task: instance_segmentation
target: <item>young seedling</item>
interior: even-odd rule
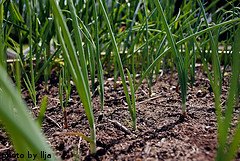
[[[239,148],[240,142],[240,122],[238,121],[236,128],[229,146],[228,139],[230,134],[231,136],[231,132],[229,130],[231,126],[231,122],[233,117],[234,110],[234,106],[237,102],[239,86],[240,70],[239,62],[240,58],[240,45],[239,47],[240,39],[240,25],[237,25],[238,29],[236,30],[236,34],[234,38],[232,61],[232,74],[230,82],[230,88],[226,105],[225,114],[223,118],[220,114],[218,121],[218,147],[216,159],[218,161],[230,160],[234,159],[235,156]],[[215,108],[218,108],[221,110],[221,106]],[[214,106],[218,105],[217,101]],[[215,90],[216,88],[217,87],[213,88]]]
[[[17,153],[27,156],[27,152],[32,154],[36,154],[42,151],[48,152],[52,156],[47,160],[52,161],[56,161],[57,158],[55,157],[54,153],[48,144],[46,140],[42,134],[37,124],[30,115],[28,110],[20,95],[13,86],[13,82],[12,82],[4,68],[0,64],[0,71],[1,75],[0,80],[0,114],[1,122],[4,126],[7,131]],[[42,160],[39,154],[37,160]]]
[[[55,24],[55,25],[57,32],[58,38],[62,46],[63,52],[63,56],[65,61],[68,65],[68,67],[82,102],[86,115],[87,116],[90,128],[90,137],[85,136],[84,138],[88,140],[90,144],[90,150],[92,154],[96,153],[96,132],[93,112],[91,100],[90,90],[88,81],[88,77],[86,61],[84,53],[81,33],[79,29],[79,25],[75,8],[74,7],[72,0],[67,1],[70,9],[73,27],[74,29],[74,38],[76,42],[76,48],[74,45],[71,35],[69,31],[61,10],[59,6],[55,0],[50,0],[50,3],[52,7],[54,16]],[[77,51],[79,52],[77,55]],[[80,58],[77,57],[79,56]]]
[[[137,119],[136,114],[136,104],[135,93],[133,81],[130,73],[128,69],[126,69],[127,71],[128,78],[130,87],[131,97],[131,108],[129,108],[129,110],[132,120],[132,124],[133,130],[136,130],[137,126],[136,123],[137,125],[136,121],[137,123],[136,117]]]
[[[28,0],[26,0],[26,8],[28,13],[27,22],[29,29],[28,43],[29,47],[29,54],[30,76],[29,88],[31,88],[31,94],[33,98],[34,107],[35,106],[37,105],[36,90],[35,83],[36,85],[35,78],[35,73],[33,61],[34,56],[33,55],[33,13],[32,15],[33,10],[32,7],[33,9],[33,2],[32,2]]]
[[[186,105],[187,87],[187,69],[184,68],[184,63],[183,58],[181,54],[179,54],[176,43],[171,32],[170,28],[168,24],[162,7],[159,0],[154,0],[156,7],[157,5],[158,12],[162,18],[162,23],[166,32],[169,45],[170,45],[173,55],[174,53],[174,58],[178,73],[178,79],[180,86],[181,91],[182,107],[182,115],[185,116],[186,116]]]
[[[44,96],[41,102],[40,110],[36,121],[38,122],[36,123],[40,126],[38,127],[42,127],[42,125],[45,114],[47,107],[47,103],[48,101],[47,96]]]
[[[108,30],[110,34],[110,37],[112,41],[114,49],[114,58],[116,61],[116,62],[115,66],[119,66],[118,67],[122,81],[124,93],[126,97],[126,100],[128,105],[128,109],[132,117],[133,115],[132,110],[133,112],[133,110],[131,101],[127,87],[126,78],[124,74],[123,66],[120,55],[119,51],[114,34],[108,17],[107,13],[103,4],[102,0],[98,0],[100,4],[100,7],[103,13],[104,18],[107,24]]]
[[[66,63],[64,67],[62,67],[62,68],[59,79],[59,94],[60,104],[62,108],[64,125],[63,127],[66,128],[64,129],[68,128],[68,123],[66,107],[67,107],[68,101],[70,98],[71,86],[70,81],[70,77],[65,70],[67,70],[65,66],[66,66]],[[63,97],[64,96],[64,92],[65,91],[66,96],[65,98],[65,102]]]

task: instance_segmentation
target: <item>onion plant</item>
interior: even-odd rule
[[[219,97],[219,98],[215,98],[215,104],[216,110],[220,110],[217,112],[218,134],[218,147],[216,160],[233,160],[239,148],[240,142],[240,122],[238,121],[236,126],[234,130],[235,130],[231,140],[230,143],[229,143],[230,129],[234,111],[234,106],[236,105],[239,95],[238,91],[239,89],[240,69],[239,65],[240,55],[240,45],[239,47],[240,39],[240,25],[238,25],[238,27],[235,33],[233,46],[232,61],[232,74],[230,82],[230,89],[228,95],[225,112],[224,116],[223,117],[221,113],[222,111],[220,102],[220,95],[215,95],[215,93],[219,91],[214,91],[215,90],[220,87],[216,87],[217,85],[218,84],[213,84],[214,88],[213,89],[215,97]],[[215,73],[218,74],[220,73]]]
[[[35,76],[34,72],[35,73],[33,65],[33,47],[32,43],[33,39],[32,41],[33,35],[33,23],[32,25],[33,19],[33,13],[32,15],[33,9],[33,5],[31,1],[26,0],[26,4],[27,12],[29,13],[27,18],[27,22],[29,29],[28,43],[29,47],[29,60],[30,64],[29,62],[30,68],[30,81],[28,85],[30,89],[31,87],[31,95],[33,99],[34,106],[36,106],[37,102],[36,94],[35,83]]]
[[[162,19],[162,23],[167,35],[168,42],[174,55],[174,58],[176,65],[178,73],[178,77],[181,90],[182,108],[182,114],[185,115],[186,115],[186,106],[187,88],[187,68],[185,68],[184,63],[183,56],[179,54],[176,43],[173,37],[173,35],[168,24],[162,7],[159,0],[154,0],[156,7],[157,5],[158,12],[160,15]]]
[[[56,161],[55,155],[47,143],[39,128],[36,123],[30,115],[25,104],[22,100],[21,97],[14,87],[12,82],[8,76],[4,68],[0,64],[0,71],[1,75],[0,80],[0,119],[9,135],[15,149],[18,154],[22,154],[26,157],[18,160],[26,160],[28,153],[37,154],[37,158],[41,161],[40,151],[44,151],[52,156],[48,160]],[[5,158],[8,159],[10,158]]]
[[[64,64],[64,65],[61,70],[60,72],[61,72],[59,76],[59,96],[61,108],[62,108],[64,124],[64,128],[68,128],[67,113],[66,108],[68,104],[69,98],[70,100],[71,88],[70,79],[71,79],[68,71],[67,70],[67,64]],[[65,97],[64,99],[64,95],[65,93]]]
[[[134,111],[132,110],[131,103],[127,87],[126,80],[121,59],[119,52],[119,50],[117,46],[116,40],[111,26],[108,16],[103,4],[102,0],[99,0],[101,10],[102,10],[104,18],[107,24],[108,29],[110,36],[111,39],[113,44],[115,56],[114,57],[116,61],[122,80],[123,87],[126,98],[127,103],[128,105],[128,109],[133,120],[134,115]],[[116,68],[116,65],[115,66]],[[135,128],[135,125],[134,126]]]
[[[240,22],[240,18],[235,18],[230,20],[222,22],[201,30],[194,33],[192,33],[184,38],[176,42],[177,47],[178,46],[194,38],[202,35],[210,31],[218,29],[226,25],[237,23],[239,23]],[[171,49],[172,48],[168,47],[153,60],[153,61],[143,73],[141,77],[136,86],[135,91],[137,90],[142,83],[143,81],[151,70],[156,66],[156,64],[160,62],[160,61]],[[145,43],[143,46],[146,45]],[[152,41],[154,40],[153,38]]]
[[[43,119],[44,121],[45,114],[47,107],[48,101],[48,97],[46,96],[45,95],[42,99],[39,113],[37,118],[37,122],[40,128],[41,126],[42,128]]]
[[[94,33],[96,50],[96,54],[95,58],[96,56],[97,68],[97,74],[100,88],[99,86],[99,90],[101,103],[101,108],[103,111],[104,101],[104,84],[103,73],[103,69],[101,60],[100,55],[101,53],[100,52],[99,35],[99,29],[98,16],[98,12],[96,6],[96,1],[94,0],[92,0],[93,4],[93,15],[95,23],[94,28]]]
[[[133,130],[137,127],[136,101],[135,94],[144,79],[148,82],[149,93],[151,96],[151,88],[155,77],[163,67],[176,67],[181,91],[182,109],[182,114],[186,115],[186,103],[188,76],[189,71],[191,83],[194,83],[195,64],[198,59],[202,60],[203,67],[207,74],[214,92],[218,126],[218,138],[219,143],[217,159],[222,158],[227,159],[232,158],[236,150],[239,127],[237,127],[236,136],[233,137],[234,143],[227,145],[228,128],[231,117],[233,100],[237,95],[232,86],[236,86],[237,73],[236,60],[239,52],[236,43],[240,42],[235,34],[233,58],[231,63],[226,61],[224,65],[232,65],[233,76],[227,105],[226,114],[222,114],[220,100],[222,75],[220,65],[221,60],[218,54],[218,36],[227,31],[233,36],[236,32],[236,24],[240,24],[239,7],[230,12],[226,10],[235,0],[229,2],[217,10],[213,7],[219,0],[211,2],[207,8],[199,1],[182,1],[179,10],[169,1],[154,0],[153,2],[148,0],[114,1],[97,0],[81,1],[66,0],[34,1],[25,0],[13,1],[0,0],[0,61],[1,69],[6,73],[7,66],[13,66],[17,69],[10,68],[19,93],[24,83],[35,106],[37,102],[35,85],[44,77],[46,89],[53,66],[60,65],[61,71],[56,72],[59,79],[59,98],[64,112],[70,95],[71,87],[70,80],[72,79],[82,102],[90,126],[90,137],[78,132],[74,132],[70,134],[81,136],[90,143],[90,153],[96,153],[96,131],[91,98],[99,91],[101,103],[101,110],[104,110],[104,74],[115,77],[115,82],[120,74],[128,108],[132,120]],[[9,48],[15,51],[19,61],[6,65],[5,49]],[[6,97],[2,84],[0,84],[1,99]],[[213,23],[209,23],[208,13],[212,13]],[[44,116],[43,112],[38,119],[40,125]],[[42,107],[46,107],[45,98],[42,102]],[[141,75],[139,80],[135,79],[137,74]],[[29,48],[28,52],[24,51],[25,46]],[[205,53],[205,49],[213,52]],[[234,42],[231,35],[230,43]],[[208,68],[210,63],[212,71]],[[60,64],[58,60],[65,62]],[[229,155],[223,155],[230,151]]]
[[[239,78],[239,74],[240,70],[238,61],[240,58],[240,50],[239,45],[240,28],[238,24],[237,29],[234,33],[236,33],[234,37],[233,49],[232,58],[232,74],[230,82],[230,89],[228,95],[225,112],[223,109],[220,101],[221,99],[221,91],[222,81],[221,70],[218,51],[217,52],[218,39],[213,37],[212,31],[209,31],[212,53],[212,57],[213,75],[207,66],[206,57],[201,58],[204,68],[207,73],[214,94],[214,98],[216,111],[218,130],[217,137],[218,135],[218,146],[216,160],[232,160],[235,156],[240,144],[239,140],[240,138],[239,121],[236,126],[235,131],[232,137],[232,142],[227,139],[231,136],[230,132],[229,132],[234,110],[234,106],[237,102],[237,98],[239,97],[238,88]],[[202,3],[198,0],[204,19],[207,27],[208,25],[206,18],[206,14]],[[201,50],[195,38],[196,46],[201,53]],[[225,114],[222,114],[223,110]]]
[[[137,114],[136,109],[136,100],[135,96],[134,83],[131,75],[128,69],[125,70],[127,70],[127,74],[129,82],[131,95],[131,109],[132,113],[131,111],[132,123],[133,128],[135,131],[137,127],[136,127],[137,125],[136,120],[137,122],[137,117],[136,112]]]
[[[89,86],[88,79],[87,69],[83,47],[82,41],[81,32],[79,29],[79,25],[74,6],[72,0],[68,0],[68,4],[70,9],[71,15],[74,31],[74,38],[77,43],[75,47],[66,23],[62,13],[59,6],[55,0],[51,0],[50,2],[52,7],[54,16],[55,24],[57,31],[58,38],[62,46],[64,60],[65,60],[69,67],[69,70],[71,74],[82,102],[86,115],[87,116],[90,128],[90,136],[88,140],[90,144],[90,149],[91,153],[95,153],[96,151],[96,132],[94,119],[92,106]],[[83,134],[82,133],[83,139],[87,137]],[[80,63],[78,57],[78,56],[79,55],[80,59]],[[78,55],[77,55],[77,51],[78,51]]]
[[[102,0],[98,0],[100,4],[100,7],[103,13],[104,18],[107,24],[108,29],[110,36],[111,39],[113,44],[114,50],[114,57],[116,61],[115,67],[117,66],[120,73],[121,78],[122,80],[123,88],[125,95],[128,106],[128,109],[133,122],[133,127],[135,130],[136,126],[136,111],[134,107],[132,107],[132,105],[128,90],[126,80],[122,63],[119,51],[114,34],[106,11],[103,4]]]

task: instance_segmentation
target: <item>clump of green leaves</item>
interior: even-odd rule
[[[151,88],[160,71],[167,68],[172,68],[172,73],[176,67],[181,92],[182,108],[182,114],[186,115],[186,106],[188,75],[189,72],[192,85],[194,84],[195,63],[201,60],[214,92],[218,126],[219,147],[218,158],[228,159],[233,157],[238,145],[238,126],[236,132],[236,137],[233,138],[234,142],[228,148],[226,139],[228,135],[229,123],[231,119],[233,99],[237,93],[230,91],[226,113],[223,117],[220,105],[221,85],[222,77],[220,65],[221,59],[218,54],[218,36],[228,31],[231,35],[235,35],[236,24],[240,23],[239,8],[232,6],[236,0],[226,2],[224,6],[216,10],[215,6],[218,0],[211,2],[207,8],[199,1],[183,1],[178,13],[173,14],[175,5],[169,1],[154,0],[153,2],[148,0],[114,1],[93,0],[83,1],[62,0],[38,1],[19,0],[18,2],[2,0],[0,4],[0,63],[6,73],[5,48],[10,48],[17,52],[18,61],[13,63],[15,68],[11,68],[15,82],[20,94],[24,81],[35,106],[37,102],[35,86],[43,75],[47,91],[47,83],[57,59],[64,59],[64,73],[57,71],[60,84],[59,95],[61,106],[64,112],[70,94],[71,88],[70,79],[74,82],[80,97],[88,119],[90,130],[90,137],[78,132],[73,132],[68,134],[81,136],[90,143],[90,153],[96,153],[96,131],[91,98],[99,93],[101,104],[101,110],[104,110],[104,75],[113,76],[116,80],[120,74],[122,80],[123,88],[132,122],[133,129],[137,128],[136,99],[135,93],[145,78],[148,83],[149,96],[151,96]],[[235,88],[237,74],[236,62],[224,61],[225,65],[231,65],[233,69],[232,83]],[[234,41],[232,36],[227,40],[220,43],[227,45],[239,42],[236,36]],[[238,48],[234,47],[233,60],[237,60]],[[52,44],[58,44],[59,49],[51,53]],[[209,23],[209,17],[207,13],[212,13],[213,23]],[[30,50],[24,55],[24,46],[28,46]],[[38,122],[42,122],[43,110]],[[227,7],[232,7],[233,11],[227,11]],[[140,75],[140,80],[136,80],[136,74]],[[213,71],[207,69],[210,63]],[[64,102],[64,91],[67,95]],[[43,99],[43,109],[46,107]],[[5,92],[1,94],[5,97]]]
[[[157,5],[158,12],[162,18],[162,22],[167,35],[167,40],[168,38],[169,45],[171,48],[172,53],[174,53],[174,58],[176,65],[178,73],[178,78],[181,90],[182,106],[182,113],[185,117],[186,113],[186,107],[187,89],[187,80],[188,82],[187,73],[187,68],[185,68],[184,64],[183,57],[180,53],[179,55],[179,49],[178,51],[177,46],[172,34],[170,28],[168,24],[162,7],[159,0],[154,0],[156,7]]]
[[[8,76],[4,68],[0,64],[0,70],[1,74],[0,81],[0,119],[6,130],[9,134],[16,151],[20,154],[24,154],[26,157],[28,152],[32,154],[38,154],[36,158],[41,159],[40,152],[45,151],[52,156],[48,160],[56,161],[55,155],[49,146],[46,142],[46,140],[42,134],[39,127],[30,115],[25,104],[22,100],[21,97],[14,87],[12,82]],[[26,160],[24,158],[19,160]]]
[[[60,9],[60,8],[55,0],[51,0],[50,2],[52,6],[54,15],[55,25],[55,26],[57,30],[58,38],[62,46],[63,52],[63,56],[69,68],[69,70],[71,74],[84,107],[89,124],[90,128],[90,136],[88,140],[90,144],[90,149],[91,153],[96,153],[96,132],[94,119],[92,106],[91,99],[90,90],[88,80],[87,68],[86,61],[83,48],[82,43],[81,31],[79,29],[79,25],[75,9],[72,0],[68,0],[68,4],[70,9],[72,21],[74,29],[74,38],[77,43],[75,48],[70,32],[69,31],[61,10]],[[77,52],[78,50],[79,54],[77,56]],[[79,55],[80,59],[77,59]],[[82,138],[86,138],[88,137],[84,137]]]
[[[220,102],[220,98],[215,98],[215,104],[216,110],[221,111],[217,113],[218,133],[218,148],[216,160],[222,161],[227,160],[233,160],[239,148],[240,142],[240,124],[239,120],[238,122],[234,130],[235,130],[229,145],[229,136],[231,136],[230,129],[234,111],[234,106],[236,105],[239,95],[238,90],[239,90],[240,68],[239,64],[240,56],[240,45],[239,47],[240,39],[240,25],[238,25],[238,29],[236,31],[236,35],[234,36],[234,40],[232,58],[232,74],[230,82],[230,88],[226,105],[225,114],[226,115],[222,116],[222,110]],[[220,97],[220,93],[219,95],[215,95],[215,97]],[[214,90],[217,88],[215,84]]]

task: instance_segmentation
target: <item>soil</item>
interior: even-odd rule
[[[114,84],[113,79],[109,78],[105,80],[105,105],[103,110],[101,110],[99,96],[95,95],[93,99],[94,114],[96,123],[97,135],[97,154],[93,156],[89,154],[89,146],[87,142],[80,137],[67,135],[62,135],[66,132],[81,132],[88,136],[89,132],[88,122],[76,90],[73,88],[71,98],[66,108],[67,116],[67,123],[68,127],[64,129],[64,123],[63,114],[58,96],[58,87],[57,80],[52,80],[49,85],[49,89],[47,93],[41,84],[37,87],[39,104],[44,95],[48,95],[48,106],[42,129],[43,132],[59,158],[63,160],[155,160],[214,160],[216,154],[217,138],[216,134],[217,130],[215,110],[213,100],[213,94],[206,76],[201,70],[199,66],[196,75],[196,80],[193,86],[189,86],[187,100],[187,117],[182,117],[180,93],[177,82],[177,74],[170,74],[170,72],[166,72],[156,79],[152,88],[152,96],[148,97],[148,89],[145,81],[136,93],[137,101],[136,105],[137,109],[137,130],[134,131],[131,126],[131,120],[122,88],[121,81],[118,81],[116,89],[114,89]],[[0,153],[13,152],[11,144],[8,139],[6,133],[0,128]],[[30,98],[24,89],[23,96],[35,117],[40,109],[33,106]],[[228,86],[228,77],[225,77],[223,84],[222,103],[224,106],[226,98]],[[235,115],[239,114],[239,108],[235,108]]]

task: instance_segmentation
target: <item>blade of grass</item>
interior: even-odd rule
[[[50,55],[50,56],[46,61],[45,59],[44,63],[40,69],[38,69],[38,75],[36,75],[35,80],[36,83],[39,79],[41,75],[44,71],[49,66],[52,61],[54,61],[54,58],[58,56],[59,55],[61,51],[61,47],[59,47],[54,53]]]
[[[91,82],[92,93],[94,93],[95,87],[96,89],[95,84],[95,73],[96,69],[95,58],[95,53],[94,48],[92,48],[91,44],[87,43],[86,46],[88,55],[87,59],[90,72]]]
[[[150,66],[149,65],[152,60],[149,59],[152,59],[152,55],[153,54],[149,55],[149,33],[148,35],[149,30],[147,29],[149,29],[149,25],[148,18],[147,18],[146,19],[146,34],[145,32],[146,45],[143,50],[145,58],[143,59],[147,60],[146,66]],[[152,88],[153,69],[149,74],[148,77],[148,92],[150,98],[152,94],[151,86]],[[147,5],[146,2],[147,4],[146,0],[142,3],[144,3],[144,8],[145,16],[147,17],[147,10],[146,5]]]
[[[123,53],[125,56],[126,54],[125,52],[128,47],[132,44],[132,39],[131,41],[129,40],[132,34],[132,29],[134,25],[134,24],[136,21],[136,17],[139,11],[140,7],[142,3],[142,0],[140,0],[137,4],[137,6],[134,12],[133,19],[132,17],[130,28],[129,28],[127,37],[124,42],[124,46]]]

